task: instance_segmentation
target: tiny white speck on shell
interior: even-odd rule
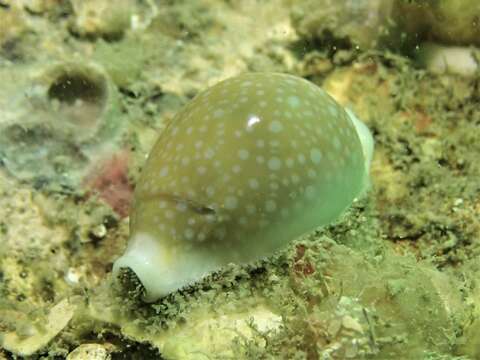
[[[267,212],[271,212],[275,211],[277,207],[275,201],[271,200],[267,200],[265,204],[265,208]]]
[[[277,157],[273,157],[268,160],[268,168],[271,170],[275,171],[280,169],[282,164],[281,160]]]
[[[320,150],[317,148],[315,148],[310,151],[310,157],[312,161],[314,164],[318,164],[320,163],[322,158],[322,154]]]
[[[259,187],[259,183],[257,179],[251,178],[253,179],[249,179],[248,182],[249,186],[253,189],[258,189]]]
[[[277,120],[275,120],[271,122],[269,128],[271,132],[276,133],[277,133],[283,130],[283,125]]]
[[[238,200],[236,197],[232,196],[228,196],[225,198],[225,202],[224,205],[226,209],[234,209],[236,208],[238,204]]]
[[[244,160],[248,159],[249,155],[249,151],[245,149],[241,149],[238,151],[238,155],[240,159]]]

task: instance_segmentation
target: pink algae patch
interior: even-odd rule
[[[305,245],[301,244],[300,244],[296,246],[296,254],[294,258],[293,271],[298,275],[308,276],[314,274],[315,270],[314,266],[308,261],[304,259],[303,258],[305,254],[306,249]]]
[[[84,185],[88,188],[91,195],[96,195],[110,206],[118,214],[122,217],[126,217],[129,212],[130,205],[133,199],[133,192],[134,188],[128,178],[128,173],[129,153],[125,150],[110,157],[99,161],[91,170],[87,176]]]

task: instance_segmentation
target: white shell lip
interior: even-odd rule
[[[348,108],[344,108],[356,130],[358,136],[362,146],[362,150],[364,158],[365,164],[365,170],[368,175],[369,173],[371,164],[374,150],[374,140],[372,135],[368,127],[360,120],[356,116],[352,110]]]
[[[148,234],[144,233],[138,233],[131,237],[129,241],[128,246],[124,254],[116,260],[113,266],[113,275],[117,277],[121,268],[130,268],[137,276],[145,288],[146,292],[144,300],[148,302],[153,301],[177,289],[179,284],[173,280],[173,277],[167,265],[167,256],[159,240]],[[161,266],[163,273],[159,275],[158,271]]]
[[[152,302],[158,299],[176,291],[181,288],[194,283],[198,281],[207,275],[212,271],[219,268],[221,264],[212,257],[208,252],[196,251],[182,251],[182,253],[175,252],[169,244],[156,237],[146,233],[136,233],[132,235],[125,253],[115,261],[113,268],[113,276],[117,277],[121,268],[130,268],[137,276],[146,290],[145,296],[143,300],[147,302]]]

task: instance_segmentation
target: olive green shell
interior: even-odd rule
[[[191,258],[201,258],[205,264],[185,275],[193,280],[229,262],[248,262],[272,253],[299,235],[335,220],[362,190],[366,171],[362,146],[354,126],[347,113],[322,89],[303,79],[288,75],[275,73],[248,73],[224,81],[201,93],[179,112],[162,133],[151,151],[136,188],[134,205],[131,217],[131,237],[146,235],[161,244],[163,261],[167,262],[172,276],[183,265],[177,263]]]

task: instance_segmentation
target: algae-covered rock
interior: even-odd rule
[[[0,78],[5,85],[0,90],[0,105],[2,109],[0,116],[0,157],[8,171],[19,179],[43,182],[54,179],[66,184],[78,183],[79,175],[88,164],[91,157],[96,156],[103,145],[114,142],[119,132],[121,121],[117,90],[102,67],[94,63],[79,62],[74,61],[18,67],[14,70],[7,69],[0,72]]]
[[[393,14],[406,32],[417,37],[419,40],[424,39],[450,45],[480,45],[480,25],[479,21],[480,13],[480,3],[475,0],[448,0],[438,1],[434,0],[420,1],[414,1],[396,0],[395,5],[395,9]]]
[[[135,340],[152,344],[168,359],[194,359],[203,354],[214,354],[219,358],[235,357],[241,359],[256,358],[252,354],[274,355],[281,354],[282,358],[290,358],[299,354],[311,358],[323,358],[342,359],[352,357],[357,359],[418,358],[426,351],[448,354],[452,349],[452,342],[462,313],[459,295],[451,279],[439,273],[427,264],[419,264],[412,258],[402,257],[385,250],[374,257],[354,251],[344,246],[336,245],[325,238],[320,241],[306,241],[291,248],[298,250],[288,257],[289,269],[285,272],[282,260],[268,270],[264,269],[256,276],[254,271],[240,277],[237,283],[228,283],[228,272],[220,273],[197,287],[197,291],[174,295],[149,305],[131,302],[126,303],[116,296],[103,294],[92,301],[90,317],[119,326],[123,335]],[[451,286],[438,286],[440,282]]]
[[[108,40],[115,40],[121,38],[126,30],[130,27],[131,17],[134,6],[134,1],[128,0],[120,0],[115,2],[115,6],[112,7],[108,1],[86,0],[73,0],[72,3],[74,14],[74,18],[70,26],[71,31],[79,36],[89,38],[95,38],[102,37]]]
[[[446,73],[463,75],[464,76],[473,76],[478,70],[479,50],[471,47],[450,46],[440,45],[432,43],[423,43],[416,57],[419,64],[433,73],[442,74]]]
[[[75,305],[70,303],[68,299],[64,299],[49,310],[45,318],[37,318],[35,323],[26,320],[26,314],[11,312],[6,314],[4,310],[0,310],[0,314],[2,329],[0,332],[0,343],[3,348],[15,354],[22,356],[30,356],[46,346],[68,323],[71,319],[75,310]],[[13,328],[6,331],[4,330],[5,322],[10,318]]]
[[[476,0],[461,1],[453,0],[437,1],[433,0],[421,1],[389,0],[358,0],[336,1],[330,0],[318,1],[306,0],[294,3],[292,15],[293,24],[301,38],[321,43],[327,43],[338,48],[347,47],[366,49],[383,48],[405,51],[412,53],[415,48],[424,41],[433,41],[450,45],[480,45],[480,25],[478,21],[480,14],[480,5]]]
[[[66,360],[110,360],[111,356],[108,348],[100,344],[82,344],[74,350],[67,355]]]
[[[391,35],[394,24],[389,22],[389,17],[393,3],[391,0],[351,0],[343,1],[327,0],[319,2],[306,0],[295,4],[292,13],[293,25],[301,37],[314,41],[333,42],[340,46],[352,45],[363,49],[374,48],[385,45]]]

